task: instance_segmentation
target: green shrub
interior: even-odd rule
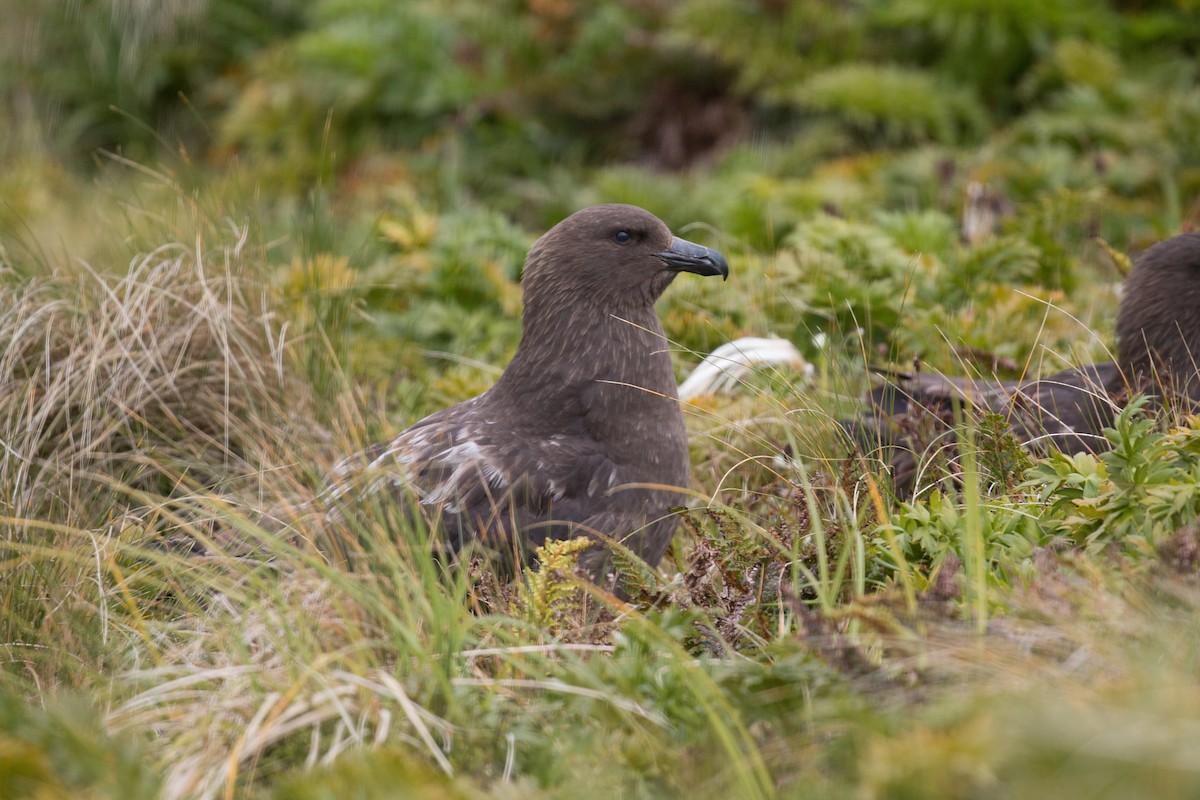
[[[983,108],[968,91],[939,82],[933,73],[896,66],[881,66],[851,63],[832,67],[812,75],[787,96],[806,108],[834,114],[866,142],[886,145],[909,144],[930,141],[949,144],[976,140],[986,130],[987,122]]]
[[[222,145],[271,161],[285,185],[301,185],[328,174],[330,159],[346,160],[373,142],[415,147],[451,114],[459,111],[476,94],[468,73],[453,57],[458,32],[452,21],[414,4],[400,6],[388,2],[353,3],[342,0],[323,0],[307,10],[305,31],[257,54],[249,67],[249,77],[220,125]]]
[[[1016,109],[1015,90],[1020,81],[1056,39],[1068,37],[1103,40],[1115,38],[1118,25],[1114,12],[1085,0],[1001,0],[995,3],[988,0],[908,0],[898,3],[872,2],[873,22],[880,27],[879,35],[891,57],[934,68],[940,73],[951,75],[996,113],[1007,114]]]
[[[1194,423],[1163,433],[1156,419],[1144,416],[1147,401],[1142,397],[1127,405],[1117,416],[1113,428],[1104,431],[1112,448],[1097,457],[1055,455],[1030,471],[1031,481],[1039,482],[1042,501],[1052,505],[1056,513],[1048,521],[1051,530],[1067,535],[1080,547],[1097,552],[1113,544],[1134,556],[1150,556],[1171,536],[1200,517],[1200,431]]]

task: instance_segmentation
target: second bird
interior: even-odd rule
[[[868,450],[878,452],[891,472],[893,488],[898,497],[921,491],[920,470],[924,448],[914,430],[931,421],[931,448],[954,446],[953,403],[958,402],[1005,416],[1011,431],[1022,443],[1042,451],[1048,444],[1066,453],[1098,452],[1110,446],[1103,434],[1131,392],[1143,392],[1193,408],[1200,399],[1200,233],[1184,233],[1145,250],[1125,282],[1117,319],[1118,353],[1117,362],[1102,362],[1065,370],[1039,380],[1021,381],[980,380],[929,375],[902,375],[871,392],[870,410],[848,425],[853,438]]]

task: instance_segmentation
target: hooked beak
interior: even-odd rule
[[[684,271],[704,276],[721,275],[724,281],[728,278],[729,268],[726,260],[719,252],[674,236],[669,250],[653,254],[667,264],[667,268],[677,272]]]

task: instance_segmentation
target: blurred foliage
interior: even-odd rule
[[[31,705],[5,685],[0,685],[0,798],[37,798],[41,800],[103,799],[149,800],[160,796],[161,780],[147,762],[143,751],[124,737],[112,737],[105,730],[95,710],[82,698],[59,699],[44,709]]]
[[[235,100],[221,119],[218,138],[222,148],[275,162],[281,182],[298,186],[329,174],[335,161],[372,145],[413,146],[472,97],[471,77],[454,58],[453,23],[429,13],[416,4],[322,0],[305,8],[305,30],[253,55],[247,66],[247,80],[237,88]]]
[[[974,140],[987,128],[983,107],[970,94],[951,86],[940,86],[930,74],[921,71],[861,64],[849,64],[828,69],[812,75],[793,92],[795,100],[803,107],[834,113],[846,121],[848,128],[865,141],[887,144],[905,144],[930,140],[950,144],[963,140]]]
[[[404,750],[391,748],[359,753],[337,760],[332,766],[287,777],[268,795],[271,800],[376,800],[389,797],[403,797],[415,800],[464,800],[485,796],[484,792],[472,789],[465,781],[454,781],[416,762]]]
[[[89,158],[96,148],[122,151],[139,158],[153,155],[156,149],[204,152],[213,115],[227,108],[231,97],[222,82],[270,41],[302,32],[302,4],[287,0],[213,0],[140,3],[117,0],[89,0],[67,3],[56,0],[13,1],[0,4],[6,22],[0,54],[0,107],[15,124],[26,146],[37,143],[58,155]]]
[[[1061,130],[1038,138],[1085,137],[1085,153],[1105,140],[1092,135],[1123,136],[1107,119],[1148,86],[1194,94],[1194,67],[1187,58],[1198,42],[1185,0],[1124,7],[1081,0],[980,0],[829,3],[758,0],[693,0],[683,3],[464,0],[448,8],[426,0],[355,2],[345,0],[171,3],[148,6],[111,0],[10,2],[1,108],[19,130],[32,131],[52,153],[87,155],[100,146],[134,155],[181,150],[196,156],[255,158],[263,175],[295,190],[334,177],[359,154],[382,147],[411,150],[416,169],[454,174],[453,194],[465,188],[487,192],[494,205],[519,214],[531,177],[540,181],[556,167],[578,168],[622,159],[674,169],[712,161],[747,138],[796,144],[824,130],[821,117],[833,115],[861,150],[915,142],[974,143],[1032,112],[1051,114]],[[559,211],[526,220],[538,227]],[[1194,151],[1193,137],[1177,136],[1180,145]],[[1148,122],[1139,114],[1126,127]]]
[[[895,3],[881,2],[872,3],[878,26],[893,39],[891,46],[907,60],[937,70],[940,74],[953,75],[961,84],[971,87],[989,108],[1004,112],[1015,110],[1014,87],[1056,40],[1072,36],[1105,42],[1119,37],[1119,15],[1113,7],[1084,0],[949,0],[904,0]]]

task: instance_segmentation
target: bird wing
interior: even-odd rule
[[[416,499],[428,517],[441,527],[452,549],[457,551],[469,541],[481,539],[498,549],[531,549],[548,539],[560,539],[578,535],[621,535],[638,509],[636,490],[613,492],[631,478],[584,429],[569,433],[523,435],[521,431],[492,418],[476,399],[425,418],[387,444],[371,448],[339,464],[333,471],[339,482],[328,499],[343,497],[353,485],[366,492],[390,487],[399,499]]]
[[[907,495],[911,490],[920,466],[918,453],[955,446],[954,403],[1004,415],[1016,439],[1041,451],[1048,445],[1069,453],[1101,450],[1105,445],[1102,429],[1110,424],[1116,409],[1113,399],[1123,382],[1118,365],[1108,362],[1065,370],[1042,379],[1027,381],[984,380],[925,374],[897,374],[869,393],[869,407],[858,418],[842,423],[852,441],[878,455],[891,467],[896,494]]]
[[[914,410],[944,406],[948,407],[955,401],[996,411],[1022,386],[1019,381],[984,380],[965,377],[955,377],[926,373],[899,373],[888,377],[886,382],[871,391],[870,400],[873,407],[888,415],[908,413]]]
[[[1011,427],[1020,440],[1028,442],[1044,438],[1057,449],[1070,453],[1100,450],[1106,448],[1102,430],[1110,425],[1119,408],[1114,399],[1124,385],[1123,377],[1115,362],[1104,362],[1065,370],[1042,379],[1021,384],[1008,398],[1005,406],[994,409],[1008,418]]]
[[[1104,405],[1113,384],[1119,381],[1119,371],[1114,363],[1109,362],[1068,369],[1038,380],[1006,381],[946,376],[922,373],[897,375],[871,392],[870,401],[876,413],[892,416],[918,410],[948,409],[955,400],[974,407],[1009,416],[1022,410],[1037,409],[1048,432],[1063,431],[1083,423],[1078,418],[1097,404]]]

